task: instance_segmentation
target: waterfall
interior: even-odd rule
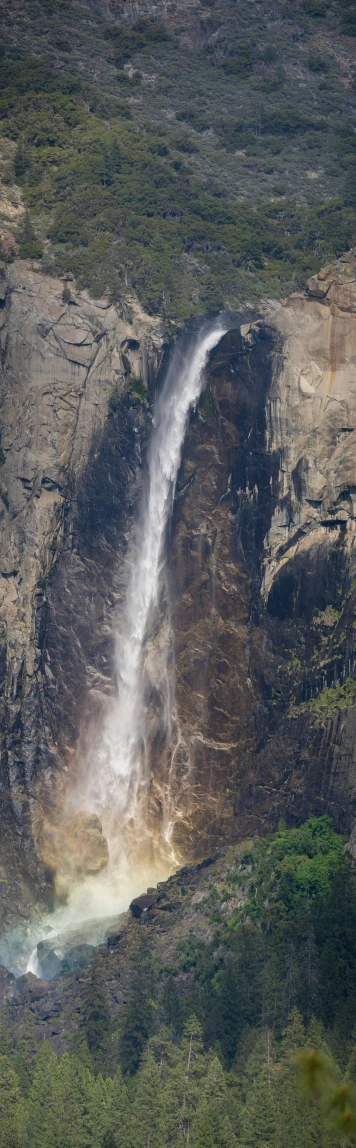
[[[147,779],[147,708],[144,693],[143,652],[149,630],[160,603],[167,525],[173,504],[175,489],[189,413],[197,403],[202,389],[204,368],[210,352],[225,332],[221,320],[204,324],[197,335],[185,349],[178,343],[173,354],[162,390],[155,407],[148,456],[147,486],[128,554],[129,573],[124,609],[119,620],[116,638],[116,693],[97,743],[93,746],[87,766],[88,800],[101,818],[104,832],[109,844],[110,860],[106,877],[114,888],[122,881],[126,861],[132,871],[132,858],[140,854],[140,845],[137,836],[144,841],[141,853],[147,853],[144,824],[140,823],[139,790]],[[166,851],[166,864],[171,867],[173,858]]]
[[[175,490],[189,414],[198,402],[203,384],[204,370],[210,353],[227,329],[222,317],[205,323],[187,346],[178,341],[173,353],[164,383],[153,413],[152,430],[148,452],[146,488],[128,549],[125,599],[115,624],[115,692],[109,703],[102,725],[93,736],[75,799],[81,807],[99,815],[109,848],[109,861],[105,869],[72,888],[67,905],[54,913],[41,924],[62,930],[88,919],[107,917],[126,909],[132,897],[169,874],[175,868],[175,858],[170,842],[169,825],[174,824],[174,811],[169,807],[165,823],[164,808],[153,835],[148,822],[145,792],[150,779],[150,765],[148,752],[150,709],[145,690],[145,649],[156,619],[160,624],[167,526],[174,500]],[[167,727],[173,699],[167,694]],[[169,791],[169,767],[165,787]],[[167,660],[169,641],[163,655]]]

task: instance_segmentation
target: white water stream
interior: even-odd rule
[[[45,920],[41,937],[51,928],[56,932],[66,930],[81,921],[106,917],[122,912],[133,897],[174,869],[175,860],[170,838],[173,810],[164,811],[159,834],[158,850],[150,849],[149,835],[143,821],[141,795],[147,781],[147,705],[145,701],[143,663],[145,642],[161,600],[167,525],[171,511],[189,413],[197,404],[203,385],[204,370],[211,350],[220,341],[225,330],[223,319],[205,324],[185,351],[177,344],[154,413],[152,434],[148,455],[147,489],[129,549],[126,599],[116,635],[116,680],[117,690],[103,724],[91,747],[85,769],[85,793],[80,794],[82,807],[99,814],[109,848],[109,863],[101,873],[85,880],[71,891],[67,904]],[[35,949],[27,968],[37,973],[37,958]]]

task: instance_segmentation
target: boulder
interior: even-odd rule
[[[155,907],[158,899],[158,893],[156,892],[152,894],[141,895],[133,900],[130,905],[130,909],[134,917],[139,919],[145,913]]]

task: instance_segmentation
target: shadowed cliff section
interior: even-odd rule
[[[248,329],[228,335],[212,359],[209,383],[187,437],[174,514],[171,575],[175,605],[177,708],[181,733],[182,787],[189,814],[176,825],[177,841],[194,855],[234,833],[262,831],[275,825],[282,816],[293,822],[310,813],[331,812],[338,826],[349,827],[354,817],[355,645],[354,611],[356,598],[354,536],[355,455],[354,444],[355,409],[354,360],[355,257],[352,253],[310,283],[307,295],[296,295]]]

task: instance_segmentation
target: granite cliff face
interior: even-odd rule
[[[160,820],[157,793],[169,770],[177,850],[182,858],[204,856],[214,843],[315,812],[330,811],[339,826],[350,827],[354,814],[354,576],[356,261],[352,253],[309,284],[308,291],[266,309],[257,320],[227,334],[211,357],[208,385],[190,422],[178,484],[168,550],[169,621],[175,646],[175,705],[171,748],[159,739],[161,640],[168,613],[150,638],[147,652],[155,726],[154,775],[151,782],[151,819]],[[133,301],[131,311],[96,302],[16,261],[9,269],[1,316],[3,349],[0,584],[2,636],[2,879],[4,924],[30,912],[30,903],[51,899],[51,882],[65,841],[72,840],[77,872],[98,870],[107,862],[100,824],[84,813],[58,824],[58,806],[74,767],[78,740],[113,688],[113,617],[122,592],[125,550],[141,487],[151,404],[163,352],[161,323],[144,315]]]
[[[10,266],[3,282],[1,412],[0,599],[2,663],[1,717],[2,727],[2,855],[5,915],[20,904],[26,916],[30,886],[45,889],[50,872],[55,868],[61,841],[52,832],[46,836],[42,810],[46,808],[46,782],[64,761],[62,749],[77,733],[77,705],[82,706],[89,676],[100,672],[107,593],[111,585],[108,572],[117,559],[118,530],[129,520],[140,483],[140,444],[146,432],[141,397],[134,393],[137,384],[144,394],[151,373],[156,373],[162,352],[158,323],[144,315],[136,304],[121,311],[106,300],[95,303],[68,284],[42,276],[19,260]],[[91,853],[91,866],[100,868],[107,858],[99,826],[85,822],[66,826],[80,855]],[[48,651],[54,629],[56,633],[54,666]],[[89,543],[82,554],[80,544],[84,535]],[[105,589],[99,584],[105,568]],[[92,505],[92,483],[97,497]],[[103,436],[107,445],[102,457]],[[81,538],[78,545],[78,520]]]
[[[209,384],[190,429],[175,507],[171,573],[177,654],[177,699],[182,755],[186,761],[182,787],[191,815],[178,826],[184,849],[202,850],[198,826],[204,839],[223,841],[231,832],[257,831],[277,823],[279,817],[298,818],[312,812],[329,811],[341,827],[349,827],[355,810],[355,581],[355,530],[356,460],[355,445],[356,261],[352,253],[309,283],[307,294],[296,294],[248,328],[228,334],[213,357]]]

